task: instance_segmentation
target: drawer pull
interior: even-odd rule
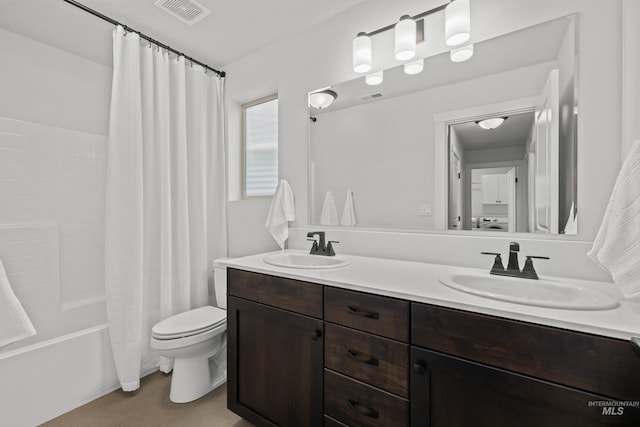
[[[636,354],[636,355],[640,356],[640,338],[636,337],[632,337],[630,340],[632,349]]]
[[[380,417],[378,411],[360,404],[350,399],[347,399],[348,406],[351,410],[360,415],[365,416],[376,419]],[[358,407],[364,408],[360,410]]]
[[[379,319],[379,313],[360,310],[352,307],[353,306],[347,306],[347,313],[355,315],[365,317],[373,319]]]
[[[311,339],[315,341],[317,341],[322,335],[322,331],[318,329],[311,333]]]
[[[375,366],[376,366],[380,365],[378,359],[372,357],[367,359],[366,358],[362,358],[358,353],[351,350],[347,350],[347,355],[351,358],[359,362]]]

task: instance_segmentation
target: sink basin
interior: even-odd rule
[[[312,255],[304,252],[296,252],[286,251],[272,254],[265,257],[264,262],[271,265],[282,267],[306,269],[329,269],[341,267],[348,265],[351,262],[339,255],[333,256]]]
[[[439,279],[441,283],[451,288],[467,293],[497,300],[533,306],[580,310],[606,310],[615,308],[619,306],[619,302],[607,294],[569,282],[542,279],[538,280],[515,278],[491,275],[487,273],[465,273],[458,272],[441,275]]]

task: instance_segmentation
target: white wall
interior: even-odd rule
[[[0,257],[3,261],[11,284],[38,332],[35,336],[0,349],[0,377],[2,381],[0,400],[1,424],[14,426],[35,425],[69,410],[115,387],[117,383],[105,327],[103,245],[105,160],[111,80],[110,68],[0,28],[0,49],[3,59],[0,69]]]
[[[496,0],[475,0],[472,4],[472,26],[475,37],[483,38],[532,25],[579,11],[580,116],[578,126],[578,163],[578,198],[581,207],[578,236],[544,239],[543,252],[555,252],[558,247],[571,247],[572,259],[580,259],[578,264],[552,260],[550,264],[558,264],[561,275],[579,274],[602,278],[609,277],[589,262],[585,255],[597,231],[620,164],[621,115],[621,0],[537,0],[515,0],[507,2]],[[293,226],[308,228],[307,212],[308,198],[307,182],[308,156],[307,144],[308,122],[307,93],[312,90],[357,77],[351,70],[351,42],[358,31],[368,31],[388,25],[403,14],[416,14],[437,5],[430,1],[397,1],[371,0],[354,7],[299,36],[280,41],[226,66],[229,122],[229,144],[239,144],[239,109],[240,103],[278,91],[280,100],[280,145],[279,154],[280,176],[289,180],[296,196],[297,220]],[[247,222],[262,223],[266,217],[268,204],[257,206],[253,203],[238,202],[234,209],[241,222],[229,217],[229,237],[235,248],[233,255],[250,253],[261,236],[247,235],[242,228]],[[392,233],[371,232],[378,244],[372,246],[374,254],[386,253],[390,248],[401,254],[404,238]],[[431,234],[415,236],[424,248],[433,240],[442,238]],[[443,251],[447,254],[436,257],[450,263],[457,262],[458,256],[454,251]],[[367,233],[361,232],[347,235],[361,243],[367,240]],[[487,247],[502,240],[495,238],[483,238]],[[371,251],[359,244],[348,246],[354,251]],[[264,247],[277,248],[264,234]],[[567,246],[559,241],[568,239],[580,242]],[[459,236],[454,240],[464,243],[470,238]],[[535,236],[522,235],[522,238],[537,240]],[[469,255],[475,260],[481,258],[475,253]],[[580,272],[573,265],[585,265]],[[386,250],[374,252],[379,247]]]

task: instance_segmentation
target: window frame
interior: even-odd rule
[[[241,200],[270,199],[273,198],[273,194],[269,195],[249,196],[246,193],[246,132],[245,134],[246,126],[246,110],[251,107],[278,99],[278,93],[274,93],[248,102],[241,105],[241,183],[241,187],[240,191],[241,195]],[[278,152],[279,150],[279,102],[278,104]],[[279,175],[279,162],[278,164],[278,177]]]

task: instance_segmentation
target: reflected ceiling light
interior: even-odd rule
[[[416,55],[416,22],[408,15],[403,15],[395,26],[395,58],[400,61],[403,61],[411,59]]]
[[[470,39],[470,7],[469,0],[454,0],[445,7],[445,38],[447,46],[456,46],[466,42]]]
[[[371,38],[365,33],[361,31],[353,41],[353,70],[357,73],[365,73],[371,70],[372,66],[372,57]]]
[[[381,69],[380,71],[366,75],[365,77],[365,81],[367,85],[371,85],[373,86],[381,84],[383,81],[383,72]]]
[[[502,125],[507,118],[508,117],[494,117],[496,118],[491,118],[478,121],[475,121],[477,125],[484,129],[489,130],[495,129]]]
[[[473,56],[474,50],[473,44],[471,44],[458,48],[450,50],[450,57],[452,62],[461,62],[465,61],[469,59]]]
[[[410,62],[404,64],[404,72],[407,74],[412,75],[417,74],[423,71],[424,65],[424,60],[425,59],[421,58],[420,59]]]
[[[309,104],[313,107],[320,109],[325,108],[332,104],[337,97],[337,93],[332,90],[327,89],[309,94]]]

